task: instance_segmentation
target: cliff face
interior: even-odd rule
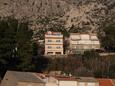
[[[47,17],[56,16],[60,16],[64,14],[68,9],[69,11],[69,4],[66,3],[66,2],[59,0],[0,0],[0,16],[8,16],[13,15],[18,18],[26,17],[33,18],[31,17],[35,18],[39,16],[49,16]]]
[[[86,29],[90,29],[88,30],[92,31],[96,30],[99,26],[99,24],[105,20],[107,16],[106,15],[107,11],[107,7],[106,6],[101,4],[101,3],[99,4],[95,2],[96,3],[92,2],[88,3],[90,4],[84,4],[82,5],[72,9],[68,12],[66,14],[64,17],[66,22],[66,27],[72,27],[72,25],[77,28]]]
[[[115,0],[0,0],[0,17],[13,16],[18,19],[22,19],[23,18],[33,21],[33,22],[32,26],[33,24],[35,27],[36,23],[35,21],[38,20],[38,16],[40,18],[44,17],[53,18],[55,17],[60,19],[65,22],[65,24],[64,26],[69,30],[73,25],[76,28],[80,28],[86,30],[87,28],[87,30],[92,32],[93,31],[97,31],[98,27],[99,29],[102,22],[103,23],[106,19],[112,17],[110,16],[114,16],[115,12]],[[39,25],[38,23],[37,25]]]

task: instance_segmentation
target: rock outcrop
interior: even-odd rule
[[[112,16],[114,16],[115,12],[115,0],[0,0],[0,17],[12,16],[18,19],[26,19],[32,21],[32,25],[36,26],[36,20],[37,20],[43,17],[51,18],[58,18],[65,22],[65,28],[68,28],[68,31],[73,25],[76,28],[80,28],[86,30],[88,30],[92,32],[97,30],[108,17],[108,19]],[[37,25],[39,25],[38,23]]]

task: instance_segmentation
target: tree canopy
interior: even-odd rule
[[[114,25],[110,25],[104,28],[105,36],[102,41],[103,45],[107,50],[111,51],[115,51],[115,26]]]
[[[20,22],[20,21],[13,18],[3,18],[5,19],[0,19],[0,66],[1,74],[4,73],[7,69],[11,70],[15,69],[16,70],[21,70],[25,71],[29,70],[33,68],[32,61],[32,44],[31,39],[32,35],[32,31],[28,29],[28,22]]]

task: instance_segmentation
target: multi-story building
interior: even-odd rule
[[[71,33],[70,36],[70,47],[71,53],[83,53],[85,51],[95,49],[100,49],[100,43],[98,38],[96,34],[85,34],[75,33]]]
[[[54,32],[48,31],[45,35],[45,55],[63,55],[63,35],[59,32]]]

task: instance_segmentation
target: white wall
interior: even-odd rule
[[[90,35],[88,34],[81,34],[80,37],[81,35],[81,39],[87,40],[88,39],[89,41]]]
[[[99,83],[95,82],[78,82],[77,86],[99,86]]]
[[[47,82],[45,86],[58,86],[58,84],[54,83],[52,83],[48,82],[48,84]]]
[[[45,35],[45,37],[58,37],[63,38],[63,35],[61,34],[59,35]]]
[[[79,81],[78,86],[85,86],[85,82],[80,82]]]
[[[93,83],[89,82],[91,83],[87,83],[87,86],[95,86],[96,84],[97,83]]]
[[[77,86],[77,81],[59,81],[59,86]]]
[[[49,77],[47,83],[46,81],[46,85],[44,86],[58,86],[58,80],[53,77]]]

